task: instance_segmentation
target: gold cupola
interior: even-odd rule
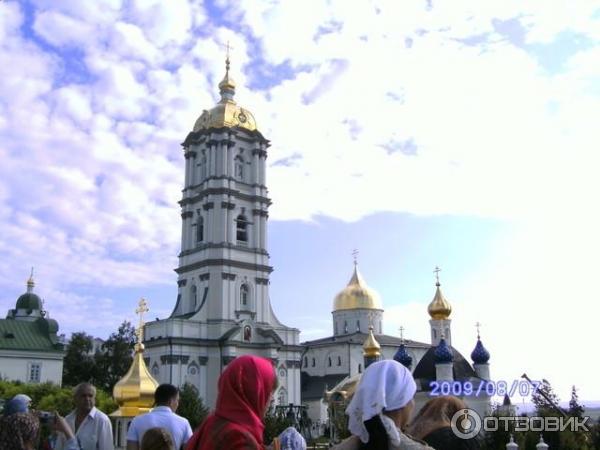
[[[229,53],[226,59],[226,73],[219,85],[221,99],[211,110],[204,110],[194,125],[193,131],[197,132],[204,129],[228,127],[229,128],[237,127],[252,131],[257,130],[255,118],[251,112],[237,105],[234,99],[236,83],[231,77],[229,73],[230,66]]]
[[[439,273],[440,269],[436,267],[436,292],[432,301],[428,306],[428,312],[433,320],[447,320],[451,314],[452,310],[450,303],[446,300],[441,291],[440,286],[439,277]]]
[[[152,409],[154,402],[154,393],[159,383],[153,378],[148,369],[143,358],[144,345],[143,344],[143,314],[148,311],[146,300],[142,298],[139,303],[136,312],[139,316],[139,325],[137,331],[137,341],[135,345],[135,355],[131,366],[123,378],[117,382],[113,389],[113,397],[119,405],[119,409],[110,415],[118,417],[134,417],[148,412]]]
[[[382,310],[382,304],[378,294],[367,286],[358,269],[356,260],[355,260],[353,273],[349,282],[345,288],[337,294],[334,300],[333,311],[359,309],[371,309]]]
[[[363,354],[365,358],[379,358],[381,355],[381,349],[380,345],[375,338],[373,331],[373,326],[369,326],[369,333],[367,338],[363,344]]]

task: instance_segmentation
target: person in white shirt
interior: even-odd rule
[[[96,390],[94,386],[88,383],[81,383],[74,388],[74,396],[75,410],[64,418],[73,432],[81,450],[114,450],[112,430],[112,426],[110,420],[106,414],[95,408],[95,402]],[[62,433],[57,442],[57,450],[65,450],[69,448],[67,445],[67,440]]]
[[[127,435],[127,450],[139,450],[144,434],[150,429],[159,427],[167,430],[170,434],[174,442],[176,450],[180,450],[192,436],[192,429],[187,419],[175,414],[179,404],[179,392],[178,388],[170,384],[161,384],[156,390],[154,395],[155,401],[155,407],[148,413],[134,418],[130,425]]]

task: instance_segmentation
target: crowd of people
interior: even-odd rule
[[[179,388],[169,384],[160,385],[155,392],[155,407],[148,413],[134,418],[127,431],[127,450],[306,450],[306,440],[295,428],[289,427],[270,443],[264,442],[264,418],[278,383],[271,360],[247,355],[238,357],[228,364],[219,379],[216,408],[194,432],[186,419],[176,414],[179,402]],[[456,412],[467,407],[462,400],[451,396],[433,398],[413,417],[416,384],[409,370],[395,360],[384,360],[372,364],[365,370],[355,393],[346,410],[349,420],[350,437],[333,447],[333,450],[478,450],[479,446],[476,439],[462,439],[456,436],[451,427],[451,420]],[[75,409],[64,418],[55,412],[52,417],[55,439],[45,443],[46,448],[54,450],[114,450],[111,420],[95,407],[95,387],[88,383],[80,383],[73,391]],[[14,397],[6,405],[0,421],[0,450],[32,450],[39,448],[40,416],[30,410],[31,398],[21,394]]]

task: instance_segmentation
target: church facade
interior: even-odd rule
[[[265,176],[268,141],[258,130],[252,113],[238,105],[234,100],[235,84],[229,75],[229,61],[227,61],[225,78],[219,84],[221,99],[213,109],[203,111],[183,144],[185,163],[185,184],[181,201],[182,235],[178,269],[178,294],[174,310],[169,318],[145,324],[146,365],[158,381],[181,385],[188,382],[198,387],[201,396],[209,406],[215,406],[217,380],[224,367],[236,356],[253,354],[269,358],[274,362],[280,386],[274,397],[279,404],[300,404],[300,369],[302,348],[299,344],[299,330],[282,324],[275,315],[269,300],[269,276],[272,271],[266,246],[269,199]]]

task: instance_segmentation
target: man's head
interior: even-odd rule
[[[162,384],[157,387],[154,395],[155,401],[155,406],[169,406],[174,413],[177,409],[179,404],[179,389],[171,384]]]
[[[95,405],[96,388],[89,383],[85,382],[79,384],[75,387],[73,391],[74,399],[75,406],[78,413],[83,414],[88,414],[92,410]]]

